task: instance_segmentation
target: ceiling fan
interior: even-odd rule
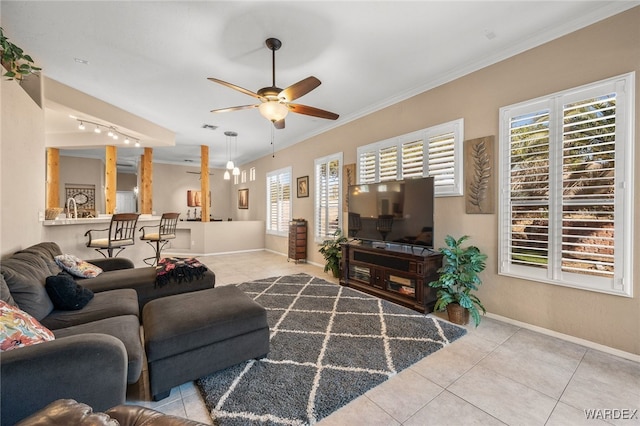
[[[277,87],[275,81],[275,53],[282,45],[281,40],[274,38],[268,38],[265,42],[267,47],[272,51],[272,86],[259,89],[256,93],[233,84],[214,78],[208,78],[209,80],[223,85],[258,99],[262,102],[258,104],[231,107],[213,110],[211,112],[217,113],[257,108],[264,117],[273,122],[275,128],[282,129],[286,126],[284,120],[289,111],[300,114],[312,116],[326,119],[335,120],[340,116],[338,114],[309,106],[291,103],[293,101],[299,98],[313,90],[321,84],[320,80],[312,76],[306,78],[284,89]]]

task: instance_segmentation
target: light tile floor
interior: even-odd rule
[[[347,425],[560,425],[640,424],[640,410],[631,421],[621,418],[587,419],[584,411],[590,409],[613,409],[609,417],[628,416],[640,408],[640,364],[592,349],[485,317],[479,327],[468,326],[468,335],[420,361],[321,421],[322,426]],[[285,257],[269,252],[259,252],[202,257],[202,261],[216,273],[216,286],[238,283],[260,278],[303,272],[337,282],[319,267],[308,264],[288,262]],[[127,402],[153,408],[163,412],[211,424],[211,419],[196,386],[191,382],[172,389],[170,397],[158,402],[150,402],[148,394],[148,379],[145,371],[140,383],[129,387]]]

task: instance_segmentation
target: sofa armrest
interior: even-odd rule
[[[0,392],[0,404],[2,408],[1,425],[12,425],[58,399],[75,399],[91,406],[99,412],[125,402],[127,382],[127,354],[123,343],[115,337],[103,334],[86,333],[62,338],[51,341],[3,352],[0,367],[0,374],[2,381]]]
[[[134,263],[130,259],[124,258],[98,258],[94,259],[90,259],[85,261],[99,267],[104,271],[108,271],[126,269],[130,269],[134,268]]]

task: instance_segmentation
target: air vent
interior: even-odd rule
[[[211,130],[215,130],[219,127],[214,125],[208,124],[206,124],[206,123],[202,125],[202,128]]]

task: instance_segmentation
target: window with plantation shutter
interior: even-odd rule
[[[625,296],[632,296],[632,246],[630,225],[633,215],[631,198],[633,134],[634,78],[633,73],[501,109],[500,150],[501,154],[500,235],[500,273],[514,276]]]
[[[315,241],[319,243],[327,239],[332,238],[336,230],[341,228],[342,194],[342,153],[332,155],[315,160],[315,213],[314,236]]]
[[[434,177],[435,196],[457,196],[462,195],[463,168],[462,163],[463,119],[453,121],[407,134],[394,138],[359,147],[357,151],[358,163],[358,184],[431,176]]]
[[[283,236],[288,234],[288,225],[292,215],[291,192],[291,167],[269,172],[266,177],[267,193],[267,209],[266,230],[267,234],[279,235]]]

